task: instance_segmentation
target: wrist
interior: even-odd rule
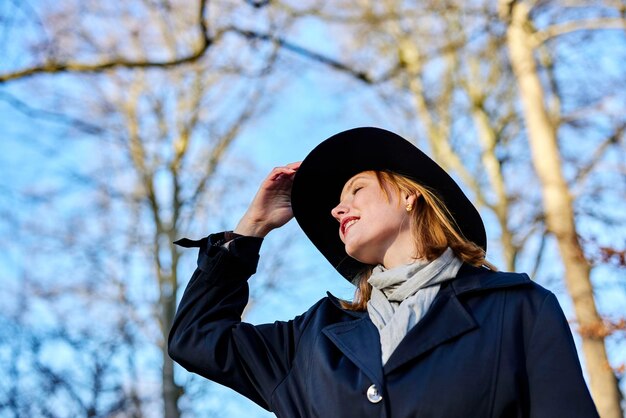
[[[244,218],[238,224],[233,231],[233,233],[245,236],[256,237],[263,238],[270,232],[271,228],[269,228],[263,223],[250,221]]]

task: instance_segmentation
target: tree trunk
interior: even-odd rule
[[[550,119],[545,105],[544,94],[535,63],[531,35],[526,29],[530,27],[528,4],[518,1],[504,5],[509,8],[509,25],[507,33],[507,40],[512,67],[517,79],[522,102],[534,167],[542,185],[542,196],[548,231],[555,236],[564,266],[567,288],[572,298],[576,317],[582,338],[582,348],[590,382],[590,387],[592,395],[602,418],[622,418],[619,389],[616,378],[609,364],[606,352],[604,338],[604,324],[596,309],[590,277],[590,266],[583,253],[576,229],[572,197],[563,175],[557,141],[556,128]]]
[[[167,272],[161,271],[159,275],[160,296],[161,324],[162,338],[161,346],[163,358],[162,375],[162,393],[164,412],[164,418],[180,418],[180,410],[178,406],[178,402],[183,392],[183,388],[175,382],[174,369],[174,362],[169,356],[167,343],[168,335],[174,319],[176,307],[177,272],[179,255],[174,246],[172,236],[175,235],[171,233],[167,235],[169,242],[169,247],[171,259],[171,271]]]
[[[162,379],[163,383],[162,388],[163,393],[162,394],[164,405],[164,418],[180,418],[180,412],[178,406],[178,399],[180,398],[181,388],[174,382],[174,364],[167,352],[167,343],[164,341],[162,350],[163,354],[163,364]]]

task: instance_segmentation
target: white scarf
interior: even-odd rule
[[[379,331],[381,343],[382,361],[384,365],[410,329],[417,324],[426,313],[439,290],[441,283],[455,277],[462,264],[461,260],[456,257],[451,249],[447,248],[441,256],[431,262],[417,261],[411,264],[399,266],[388,270],[381,265],[375,267],[368,281],[373,286],[371,298],[368,303],[367,308],[370,318]]]

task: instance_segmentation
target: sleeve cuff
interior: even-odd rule
[[[236,234],[231,231],[219,232],[199,240],[192,240],[185,238],[175,241],[174,244],[187,248],[199,248],[198,267],[204,270],[209,260],[221,253],[228,253],[238,259],[246,265],[255,266],[258,262],[259,252],[264,238],[247,236]],[[222,244],[231,241],[227,248]]]
[[[229,245],[229,251],[237,257],[247,259],[258,259],[260,250],[264,238],[257,237],[243,236],[239,236],[231,241]]]

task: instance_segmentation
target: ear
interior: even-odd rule
[[[420,194],[420,193],[416,191],[417,192],[411,193],[402,192],[402,201],[404,204],[404,206],[411,205],[411,206],[415,206],[415,204]]]

